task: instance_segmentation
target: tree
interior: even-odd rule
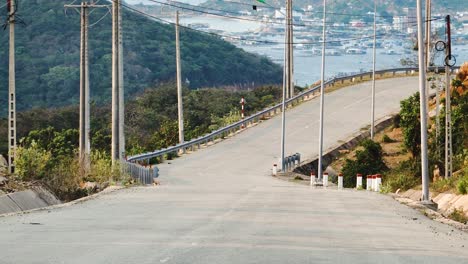
[[[347,159],[342,171],[344,177],[343,181],[344,187],[356,187],[356,175],[359,173],[365,176],[374,174],[381,173],[388,169],[383,160],[383,153],[382,148],[380,144],[369,139],[365,139],[360,145],[362,149],[356,151],[355,160]]]
[[[401,101],[400,104],[401,109],[399,114],[401,118],[400,121],[400,126],[402,130],[404,139],[403,141],[404,145],[411,153],[414,158],[420,155],[421,136],[420,123],[420,112],[419,91],[407,99]]]

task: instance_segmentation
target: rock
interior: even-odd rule
[[[92,190],[97,189],[97,183],[93,182],[85,182],[82,187],[83,189]]]
[[[0,186],[1,186],[7,183],[8,181],[8,179],[2,176],[0,176]]]
[[[3,174],[7,173],[8,169],[8,164],[5,158],[0,154],[0,173],[4,173]]]

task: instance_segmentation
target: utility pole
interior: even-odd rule
[[[16,105],[15,82],[15,15],[17,9],[15,0],[7,0],[9,15],[8,23],[10,27],[9,36],[9,87],[8,122],[9,129],[8,136],[9,151],[8,158],[8,165],[9,173],[14,173],[15,170],[14,159],[16,147]]]
[[[375,119],[375,80],[376,60],[376,4],[377,6],[376,0],[374,0],[374,12],[373,37],[373,73],[372,88],[371,109],[371,121],[370,138],[373,139],[374,137],[374,133],[375,123],[374,125]]]
[[[320,180],[322,177],[322,166],[323,156],[322,158],[323,152],[323,141],[324,109],[324,104],[325,84],[324,86],[325,78],[325,62],[326,40],[326,0],[323,0],[323,25],[322,42],[323,40],[322,46],[322,50],[321,73],[321,77],[320,100],[320,113],[319,136],[319,145],[318,168],[318,172],[317,176]]]
[[[79,110],[80,114],[79,129],[79,155],[81,168],[86,172],[90,170],[90,162],[89,158],[90,152],[90,99],[89,76],[89,67],[88,44],[88,28],[89,24],[88,20],[89,12],[89,8],[107,7],[103,5],[96,5],[83,0],[80,5],[65,5],[65,8],[80,8],[81,28],[80,39],[80,106]]]
[[[175,25],[176,43],[176,60],[177,80],[177,84],[178,106],[178,116],[179,138],[179,142],[180,144],[184,143],[184,131],[183,110],[182,87],[181,73],[180,50],[179,27],[179,11],[176,11]]]
[[[121,24],[122,20],[121,15],[121,0],[113,0],[112,3],[112,135],[111,156],[113,163],[124,158],[125,154],[124,120],[124,103],[123,68],[123,54]]]
[[[446,17],[446,32],[447,38],[445,52],[446,50],[445,67],[445,78],[446,82],[445,97],[445,133],[445,179],[451,178],[453,169],[452,164],[452,140],[451,103],[451,97],[450,84],[451,80],[450,76],[451,68],[449,64],[452,57],[451,50],[451,32],[450,17],[448,14]]]
[[[420,102],[421,137],[421,161],[422,183],[422,202],[426,203],[430,202],[429,193],[428,161],[427,131],[426,88],[426,79],[424,51],[423,27],[422,14],[422,9],[421,0],[417,0],[417,12],[418,34],[418,40],[419,78]]]

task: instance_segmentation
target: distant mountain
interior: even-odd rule
[[[19,0],[19,9],[18,14],[25,24],[16,26],[17,105],[19,110],[37,107],[55,107],[78,103],[79,84],[80,17],[75,10],[64,11],[64,5],[74,1],[68,0]],[[214,36],[185,29],[181,29],[181,51],[183,74],[183,79],[189,81],[190,88],[211,87],[239,84],[273,84],[281,82],[281,67],[266,58],[248,53]],[[135,95],[145,89],[175,79],[175,39],[173,26],[163,24],[124,8],[123,20],[124,34],[125,91],[127,96]],[[109,14],[94,25],[108,10],[104,8],[95,10],[90,17],[92,25],[89,30],[90,38],[90,82],[92,100],[98,103],[110,101],[111,95],[111,19]],[[0,116],[4,116],[6,112],[8,83],[8,29],[0,35],[0,81]],[[2,8],[0,12],[6,21],[6,9]],[[107,0],[99,4],[111,4]]]

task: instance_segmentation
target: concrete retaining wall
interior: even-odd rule
[[[330,165],[334,159],[336,159],[341,153],[341,151],[354,149],[363,140],[370,137],[370,131],[369,130],[357,133],[349,138],[346,142],[334,148],[325,151],[322,160],[323,165],[324,169]],[[313,159],[302,162],[301,165],[294,169],[294,172],[309,176],[312,170],[317,172],[318,164],[318,156]],[[375,133],[379,132],[386,128],[392,124],[394,115],[390,115],[383,118],[376,122],[375,127]]]
[[[433,200],[438,206],[438,211],[444,215],[450,215],[455,209],[459,210],[463,210],[466,216],[468,217],[468,195],[458,195],[451,193],[442,193],[435,196]],[[411,189],[399,195],[401,196],[415,201],[419,201],[422,195],[421,190],[415,190]],[[429,196],[433,197],[432,195]]]
[[[30,190],[22,191],[0,196],[0,215],[8,213],[19,212],[34,209],[62,203],[55,196],[43,188],[41,187],[35,187]]]

